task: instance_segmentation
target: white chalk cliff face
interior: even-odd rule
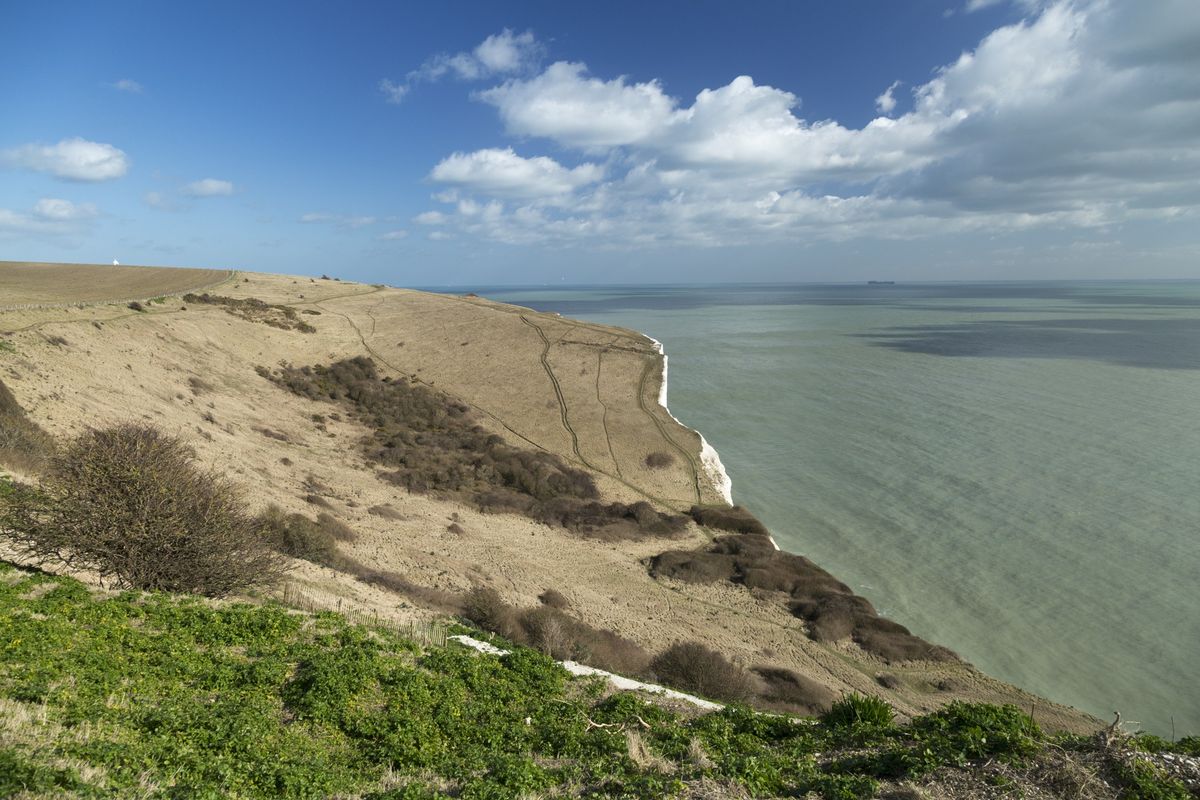
[[[701,432],[695,431],[700,437],[701,444],[700,461],[704,470],[705,476],[710,484],[728,504],[732,505],[732,481],[725,469],[718,453],[707,441]],[[684,424],[671,413],[668,404],[668,357],[661,342],[651,337],[647,337],[653,344],[657,352],[662,355],[662,376],[659,393],[658,402],[677,423]]]

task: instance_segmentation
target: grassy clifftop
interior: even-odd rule
[[[1185,784],[1167,773],[1200,753],[1195,737],[1172,745],[1152,738],[1048,736],[1015,707],[957,703],[898,727],[885,703],[853,697],[818,720],[759,714],[735,706],[711,713],[662,706],[632,693],[612,693],[604,683],[572,678],[550,658],[520,647],[502,658],[439,644],[424,644],[329,613],[308,615],[273,604],[221,603],[191,597],[141,593],[99,594],[72,579],[28,572],[0,564],[0,795],[22,797],[322,797],[370,798],[665,797],[969,797],[1010,796],[1189,798]]]

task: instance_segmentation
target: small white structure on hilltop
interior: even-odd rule
[[[120,265],[118,260],[116,259],[114,259],[112,263],[113,266],[118,266]]]

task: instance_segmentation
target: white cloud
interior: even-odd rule
[[[451,235],[442,231],[432,231],[427,236],[428,239],[432,241],[445,241],[451,239]]]
[[[429,58],[421,66],[407,74],[402,84],[386,78],[380,81],[379,87],[388,103],[399,104],[417,83],[437,81],[447,76],[468,81],[524,72],[534,68],[540,60],[544,49],[530,31],[517,34],[505,27],[500,33],[489,36],[472,51],[453,54],[442,53]]]
[[[38,200],[30,211],[23,212],[0,208],[0,234],[7,237],[23,235],[41,235],[58,236],[80,232],[84,229],[83,224],[99,215],[96,207],[89,203],[79,203],[57,198],[43,198]]]
[[[551,158],[543,156],[524,158],[508,149],[487,149],[466,153],[454,153],[435,166],[430,175],[435,181],[491,195],[531,199],[556,197],[570,192],[579,187],[596,182],[603,177],[603,168],[593,163],[584,163],[569,170]]]
[[[593,78],[582,64],[559,62],[532,77],[511,79],[477,96],[495,107],[511,136],[545,138],[560,148],[600,157],[571,169],[546,155],[518,156],[510,148],[453,154],[435,166],[430,177],[458,191],[440,198],[456,205],[448,220],[464,232],[508,242],[600,241],[622,246],[659,242],[714,244],[860,236],[915,237],[961,230],[1023,230],[1034,226],[1097,229],[1129,220],[1191,218],[1200,210],[1200,7],[1186,0],[1141,4],[1112,3],[1105,0],[1062,0],[1033,8],[1025,20],[999,28],[913,91],[914,106],[896,117],[881,116],[861,127],[800,117],[797,96],[741,75],[723,86],[702,90],[689,105],[668,96],[659,82]],[[875,100],[883,115],[897,112],[896,83]]]
[[[206,178],[191,183],[184,187],[183,193],[189,197],[198,198],[221,196],[231,196],[234,192],[234,185],[230,181],[211,178]]]
[[[67,200],[54,198],[41,198],[34,206],[33,213],[40,218],[54,221],[65,222],[92,218],[98,214],[96,208],[93,204],[87,203],[77,204]]]
[[[968,0],[964,9],[966,12],[971,13],[1005,2],[1005,0]]]
[[[890,115],[895,109],[897,102],[894,96],[894,91],[903,84],[901,81],[894,81],[884,92],[875,99],[875,105],[878,112],[884,115]]]
[[[438,211],[428,211],[417,215],[413,218],[413,222],[419,224],[432,226],[445,224],[450,219],[447,215]]]
[[[54,145],[30,144],[0,152],[0,162],[9,166],[48,173],[61,179],[74,181],[95,182],[119,178],[126,174],[129,168],[129,160],[124,152],[110,144],[98,143],[76,137],[62,140]]]
[[[139,82],[127,78],[123,78],[107,85],[111,88],[128,93],[140,94],[144,91],[144,87]]]
[[[396,241],[401,240],[407,237],[408,233],[406,230],[392,230],[382,234],[377,238],[382,241]]]
[[[354,215],[336,214],[325,212],[310,212],[302,215],[298,221],[308,224],[331,224],[342,228],[357,229],[373,225],[379,221],[377,217],[368,215]]]
[[[411,88],[406,84],[397,84],[386,78],[380,81],[379,85],[380,91],[384,94],[386,102],[393,104],[400,104]]]
[[[609,81],[588,77],[585,64],[557,62],[536,77],[526,80],[514,80],[480,93],[480,98],[497,107],[509,133],[514,135],[548,137],[567,145],[592,150],[640,143],[662,134],[675,112],[675,102],[665,94],[657,81],[628,84],[623,76]]]

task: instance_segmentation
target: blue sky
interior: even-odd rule
[[[0,259],[220,266],[344,277],[406,285],[755,281],[1200,277],[1200,5],[1188,0],[1139,3],[1110,0],[917,0],[906,2],[441,3],[18,3],[0,0]]]

